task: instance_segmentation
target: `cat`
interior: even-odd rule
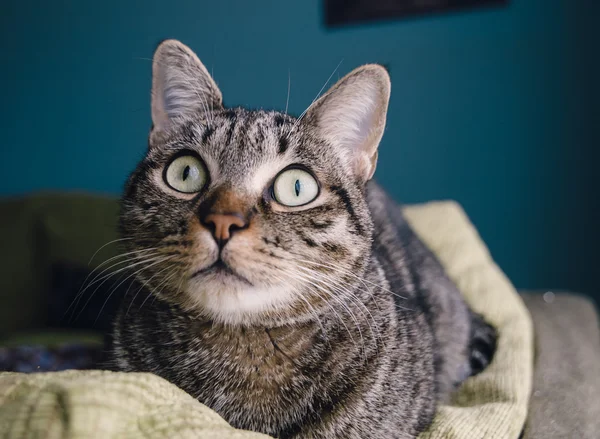
[[[152,123],[147,154],[128,180],[122,200],[120,228],[140,288],[127,295],[114,322],[108,365],[114,370],[151,372],[167,379],[221,415],[234,427],[264,433],[277,438],[414,438],[429,426],[437,408],[463,380],[485,368],[494,356],[496,331],[471,311],[435,257],[415,235],[403,217],[401,207],[372,180],[385,124],[391,84],[385,67],[364,64],[341,79],[297,118],[281,112],[223,107],[221,91],[193,51],[177,40],[161,42],[153,57]]]

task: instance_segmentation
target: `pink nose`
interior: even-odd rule
[[[232,213],[234,214],[216,214],[209,214],[204,218],[203,222],[211,231],[216,241],[221,242],[227,241],[235,230],[243,229],[247,226],[247,222],[241,214]]]

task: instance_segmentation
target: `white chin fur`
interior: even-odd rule
[[[282,286],[260,287],[251,286],[229,275],[227,279],[208,279],[200,277],[189,282],[186,289],[186,305],[193,311],[198,311],[217,322],[228,324],[235,324],[260,323],[260,316],[267,312],[274,312],[281,311],[294,302],[295,295],[291,286]]]

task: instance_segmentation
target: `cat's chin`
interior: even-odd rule
[[[184,306],[191,311],[195,311],[215,321],[227,324],[265,324],[268,316],[282,315],[287,313],[297,298],[293,290],[288,286],[256,286],[251,284],[243,277],[217,267],[217,269],[210,269],[192,277],[188,283],[185,293]]]

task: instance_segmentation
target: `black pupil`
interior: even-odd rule
[[[190,167],[189,165],[185,167],[183,171],[183,175],[182,178],[184,182],[188,177],[190,172]]]
[[[300,186],[300,181],[298,180],[296,180],[295,185],[295,190],[296,196],[299,196],[301,185]]]

